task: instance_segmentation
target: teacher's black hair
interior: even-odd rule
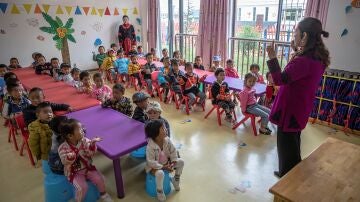
[[[122,19],[126,18],[130,19],[129,18],[127,15],[123,15]]]

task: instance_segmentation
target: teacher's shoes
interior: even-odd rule
[[[166,197],[163,191],[164,190],[157,190],[157,197],[158,201],[162,202],[166,201]]]
[[[259,129],[259,133],[263,135],[271,135],[271,132],[268,130],[263,131]]]

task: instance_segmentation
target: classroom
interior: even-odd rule
[[[360,201],[360,153],[360,22],[360,0],[134,0],[35,0],[0,0],[0,133],[0,202],[90,202],[137,201],[212,202],[253,201],[257,202],[338,201]]]

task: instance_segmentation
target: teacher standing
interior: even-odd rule
[[[278,126],[277,135],[277,146],[279,162],[279,171],[275,171],[274,174],[279,177],[283,176],[301,161],[301,149],[300,151],[301,140],[300,136],[308,121],[309,116],[314,104],[315,93],[325,69],[329,66],[330,62],[329,53],[323,42],[322,37],[328,37],[329,33],[322,30],[322,24],[318,19],[309,17],[299,22],[294,32],[294,40],[292,43],[294,50],[296,51],[294,56],[282,72],[273,45],[267,47],[267,52],[270,59],[267,63],[270,72],[276,85],[281,86],[274,103],[270,115],[270,121]]]
[[[122,18],[123,20],[123,24],[119,26],[118,34],[119,46],[122,47],[126,55],[131,50],[131,46],[134,45],[136,45],[136,36],[134,26],[129,23],[129,17],[126,15],[125,14]]]

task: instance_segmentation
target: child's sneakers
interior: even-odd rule
[[[172,183],[176,191],[179,191],[180,189],[180,185],[179,187],[180,181],[180,177],[178,176],[174,176],[171,180]]]
[[[161,202],[162,202],[166,201],[166,197],[163,191],[164,190],[157,190],[157,199]]]
[[[106,193],[100,197],[102,201],[103,202],[113,202],[112,198],[111,197],[108,193]]]

